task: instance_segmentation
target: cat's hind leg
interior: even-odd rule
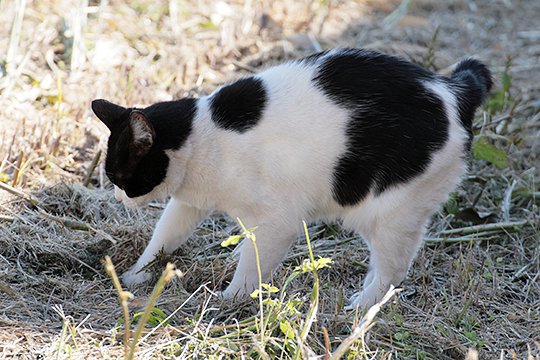
[[[152,274],[142,269],[153,260],[156,255],[162,250],[166,253],[171,253],[183,243],[187,240],[195,228],[209,213],[209,211],[199,209],[181,201],[171,198],[157,224],[152,236],[151,240],[133,267],[122,275],[122,281],[126,286],[131,287],[145,282],[151,279]]]
[[[360,233],[366,241],[370,252],[370,258],[369,269],[363,283],[362,290],[353,295],[351,299],[349,309],[360,306],[368,308],[380,301],[392,284],[395,288],[400,285],[405,278],[408,270],[422,244],[425,225],[436,208],[446,195],[444,192],[438,193],[431,197],[427,194],[418,192],[415,185],[393,190],[370,199],[363,205],[351,211],[344,219],[344,225]]]
[[[406,277],[407,272],[419,249],[422,243],[423,233],[423,226],[427,219],[423,219],[423,221],[417,221],[414,227],[403,224],[395,223],[387,223],[369,234],[368,242],[370,251],[370,264],[368,273],[364,281],[361,291],[353,295],[351,299],[349,309],[360,306],[366,308],[370,307],[382,299],[382,298],[389,289],[391,285],[398,287]]]

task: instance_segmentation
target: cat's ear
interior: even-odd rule
[[[143,155],[147,153],[153,145],[155,138],[155,131],[153,126],[144,113],[138,110],[133,110],[130,115],[129,120],[129,125],[131,130],[132,138],[132,145],[138,155]]]
[[[126,108],[112,103],[106,100],[98,99],[91,102],[92,109],[95,114],[111,131],[114,125],[118,121],[125,112]]]

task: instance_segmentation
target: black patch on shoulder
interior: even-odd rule
[[[252,77],[239,80],[232,84],[224,87],[211,97],[210,104],[212,115],[212,120],[221,128],[242,133],[250,129],[256,125],[261,118],[267,101],[267,94],[262,80]]]
[[[430,162],[432,153],[443,146],[448,136],[448,122],[442,100],[425,88],[421,82],[437,80],[437,76],[418,66],[400,59],[370,51],[360,50],[345,50],[323,59],[314,81],[321,90],[337,104],[351,112],[351,116],[347,129],[347,151],[339,160],[334,170],[333,191],[335,200],[343,206],[358,204],[373,188],[377,195],[394,185],[406,182],[423,172]]]
[[[107,155],[105,164],[106,172],[112,182],[126,192],[127,196],[131,198],[141,196],[150,192],[165,179],[169,163],[169,158],[166,154],[165,150],[178,149],[185,143],[191,132],[193,120],[197,107],[197,99],[184,99],[180,100],[158,103],[143,109],[137,109],[145,114],[154,128],[156,135],[154,144],[146,154],[139,158],[134,158],[130,150],[131,135],[128,124],[129,113],[121,120],[122,124],[117,130],[113,130],[109,138]]]

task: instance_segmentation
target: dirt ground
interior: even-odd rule
[[[221,83],[278,62],[334,47],[364,47],[396,54],[445,74],[458,59],[471,55],[485,62],[493,70],[495,83],[492,100],[477,115],[475,126],[476,143],[486,140],[504,160],[502,165],[481,155],[471,156],[470,175],[434,219],[425,245],[414,264],[400,294],[382,310],[368,336],[350,349],[347,358],[463,359],[472,348],[480,359],[540,359],[540,187],[538,180],[540,169],[540,1],[484,0],[420,0],[404,1],[290,1],[177,2],[173,1],[51,1],[0,1],[0,295],[0,358],[116,358],[122,355],[122,311],[101,259],[109,254],[119,273],[131,266],[149,238],[164,205],[157,202],[144,209],[128,210],[115,202],[102,166],[108,131],[90,112],[89,102],[100,97],[126,105],[144,104],[181,97],[206,95]],[[234,270],[234,257],[219,242],[240,230],[234,221],[219,213],[203,223],[186,245],[172,255],[155,261],[156,275],[168,260],[185,274],[168,285],[155,306],[171,316],[170,325],[159,328],[140,345],[139,358],[257,358],[250,332],[225,341],[224,329],[258,313],[258,303],[219,304],[207,289],[219,288]],[[360,240],[332,225],[310,225],[315,255],[329,257],[335,262],[330,269],[320,270],[321,290],[318,313],[306,345],[319,355],[338,346],[352,331],[360,314],[342,309],[366,270],[367,250]],[[305,242],[299,239],[274,277],[274,284],[281,289],[287,276],[309,255]],[[298,298],[298,324],[306,315],[313,283],[309,277],[297,277],[290,286],[291,298]],[[131,308],[134,313],[142,310],[152,287],[135,290]],[[273,332],[270,343],[294,345]]]

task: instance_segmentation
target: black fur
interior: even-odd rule
[[[418,66],[390,56],[363,50],[348,50],[348,51],[322,58],[318,73],[314,79],[320,89],[338,104],[351,111],[351,119],[347,131],[348,138],[347,153],[340,158],[334,170],[333,192],[335,200],[343,206],[357,204],[373,189],[379,194],[390,187],[405,182],[422,173],[429,163],[433,152],[442,147],[448,137],[448,121],[445,114],[442,100],[426,90],[421,81],[437,77]]]
[[[492,87],[493,83],[491,73],[487,67],[476,59],[467,59],[460,62],[456,67],[451,76],[452,83],[457,92],[459,105],[458,105],[460,120],[465,128],[472,135],[472,122],[476,108],[482,104]]]
[[[152,125],[156,135],[157,140],[147,152],[141,156],[136,156],[131,131],[129,125],[129,116],[134,109],[125,109],[125,111],[119,111],[118,106],[98,99],[92,103],[92,108],[101,110],[100,115],[107,114],[113,117],[104,119],[99,116],[101,120],[110,125],[111,133],[108,143],[108,150],[105,164],[106,174],[113,183],[125,191],[128,197],[135,197],[145,195],[164,180],[170,161],[164,150],[181,148],[191,132],[193,119],[196,111],[197,99],[183,99],[181,100],[154,104],[144,109],[136,109],[143,113]]]
[[[93,100],[91,104],[92,109],[98,118],[111,130],[116,127],[120,125],[120,123],[118,120],[128,116],[131,110],[120,106],[103,99]]]
[[[217,93],[213,95],[210,101],[210,105],[212,114],[212,120],[221,128],[242,133],[254,127],[258,122],[262,116],[267,99],[267,95],[262,80],[253,77],[239,80],[232,84],[221,88]]]
[[[320,58],[324,56],[330,52],[330,50],[323,50],[325,51],[318,52],[305,57],[298,60],[299,62],[307,64],[312,64],[317,62]]]

